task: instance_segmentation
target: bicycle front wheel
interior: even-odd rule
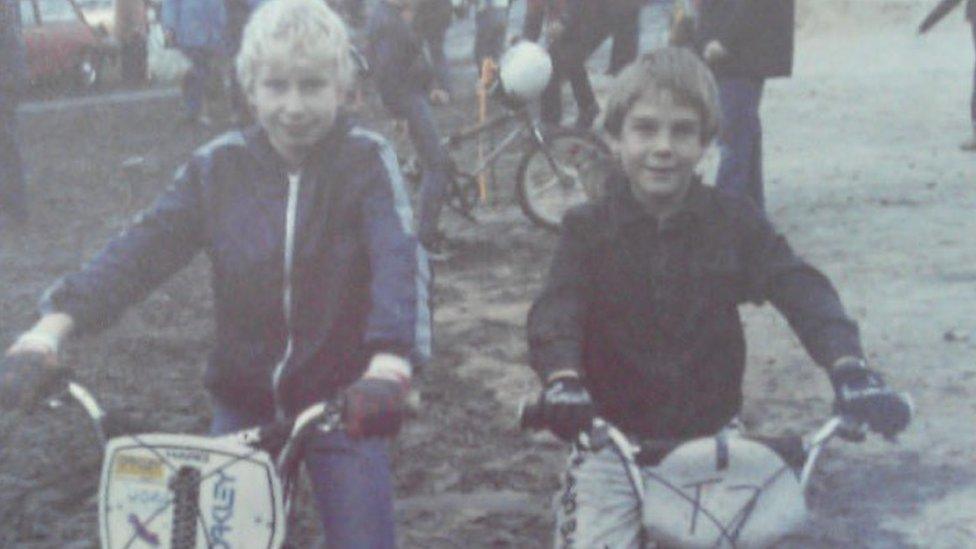
[[[571,208],[599,197],[605,180],[611,170],[611,157],[609,149],[603,141],[592,132],[573,128],[559,128],[546,137],[543,145],[534,147],[523,156],[517,175],[517,194],[520,206],[527,217],[539,226],[557,232],[566,212]]]

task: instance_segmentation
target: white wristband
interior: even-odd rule
[[[400,381],[411,378],[412,370],[410,363],[405,359],[397,355],[389,353],[377,353],[371,360],[368,368],[363,377],[371,377],[389,379]]]
[[[15,342],[15,346],[23,345],[47,347],[52,354],[58,354],[60,346],[60,339],[56,336],[48,332],[41,330],[32,330],[27,332],[22,333]]]

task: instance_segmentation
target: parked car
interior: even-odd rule
[[[28,69],[30,82],[35,84],[55,80],[65,80],[78,90],[86,91],[96,88],[101,81],[107,61],[112,57],[114,48],[107,29],[103,26],[90,25],[81,11],[72,0],[21,0],[21,13],[23,24],[23,35],[26,48]]]

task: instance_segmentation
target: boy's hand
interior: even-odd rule
[[[830,377],[836,394],[835,407],[836,412],[868,426],[869,429],[880,434],[890,440],[907,427],[911,420],[913,413],[912,402],[907,394],[896,392],[886,386],[881,375],[872,369],[867,368],[863,360],[855,357],[846,357],[837,361],[831,370]]]
[[[383,437],[396,435],[400,428],[407,409],[407,397],[410,387],[410,364],[405,360],[392,354],[380,353],[373,358],[367,371],[362,378],[348,387],[344,392],[343,419],[347,433],[354,437],[378,436]]]
[[[40,401],[43,397],[53,393],[64,380],[68,373],[66,369],[59,366],[56,357],[49,354],[31,351],[8,352],[0,361],[0,408],[7,411],[15,409],[29,409]]]
[[[575,372],[551,376],[541,394],[539,399],[543,421],[554,434],[565,441],[572,441],[583,431],[590,428],[595,413],[592,399]]]

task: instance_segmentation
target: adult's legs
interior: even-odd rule
[[[418,210],[418,239],[429,250],[436,245],[439,238],[438,225],[440,213],[446,196],[450,179],[448,164],[448,156],[441,143],[441,139],[434,122],[430,106],[424,94],[417,93],[408,97],[401,106],[401,113],[406,120],[411,140],[417,152],[423,173],[420,191],[420,202]]]
[[[212,55],[202,50],[188,49],[183,52],[191,64],[184,76],[182,83],[183,100],[187,118],[194,120],[199,120],[201,116],[209,79],[212,70]]]
[[[431,61],[437,86],[451,94],[452,90],[449,68],[445,53],[445,37],[447,29],[446,28],[433,29],[429,35],[424,36],[430,56]]]
[[[554,547],[558,549],[574,547],[587,548],[606,547],[628,549],[641,547],[642,520],[638,500],[626,471],[618,455],[609,447],[595,453],[580,451],[574,448],[564,475],[561,489],[554,499],[556,522]]]
[[[491,6],[478,11],[475,16],[476,33],[473,54],[474,61],[479,72],[483,61],[486,57],[490,57],[497,61],[502,52],[507,31],[508,8]]]
[[[306,443],[305,463],[329,549],[391,549],[395,547],[395,534],[393,508],[393,491],[386,439],[377,438],[351,439],[343,431],[326,434],[315,431]],[[273,421],[273,414],[246,410],[215,400],[213,404],[213,416],[210,433],[215,436]]]
[[[759,112],[764,80],[760,78],[720,78],[718,82],[723,121],[723,126],[719,136],[720,162],[716,179],[717,187],[735,193],[750,197],[760,208],[764,209],[764,195],[762,171],[762,136]]]
[[[613,40],[612,45],[609,73],[615,75],[623,68],[635,60],[639,49],[641,5],[634,7],[619,8],[614,15],[614,21],[612,31]]]
[[[120,44],[120,71],[123,78],[128,84],[141,84],[145,82],[147,78],[147,63],[148,57],[147,40],[146,36],[135,32]]]
[[[961,148],[966,151],[976,151],[976,69],[974,69],[973,87],[971,94],[971,119],[972,133],[969,139],[961,144]],[[974,45],[974,50],[976,50],[976,20],[971,22]]]
[[[22,223],[27,221],[27,210],[23,163],[17,138],[16,107],[16,100],[5,91],[0,90],[0,218],[7,218],[15,223]]]

